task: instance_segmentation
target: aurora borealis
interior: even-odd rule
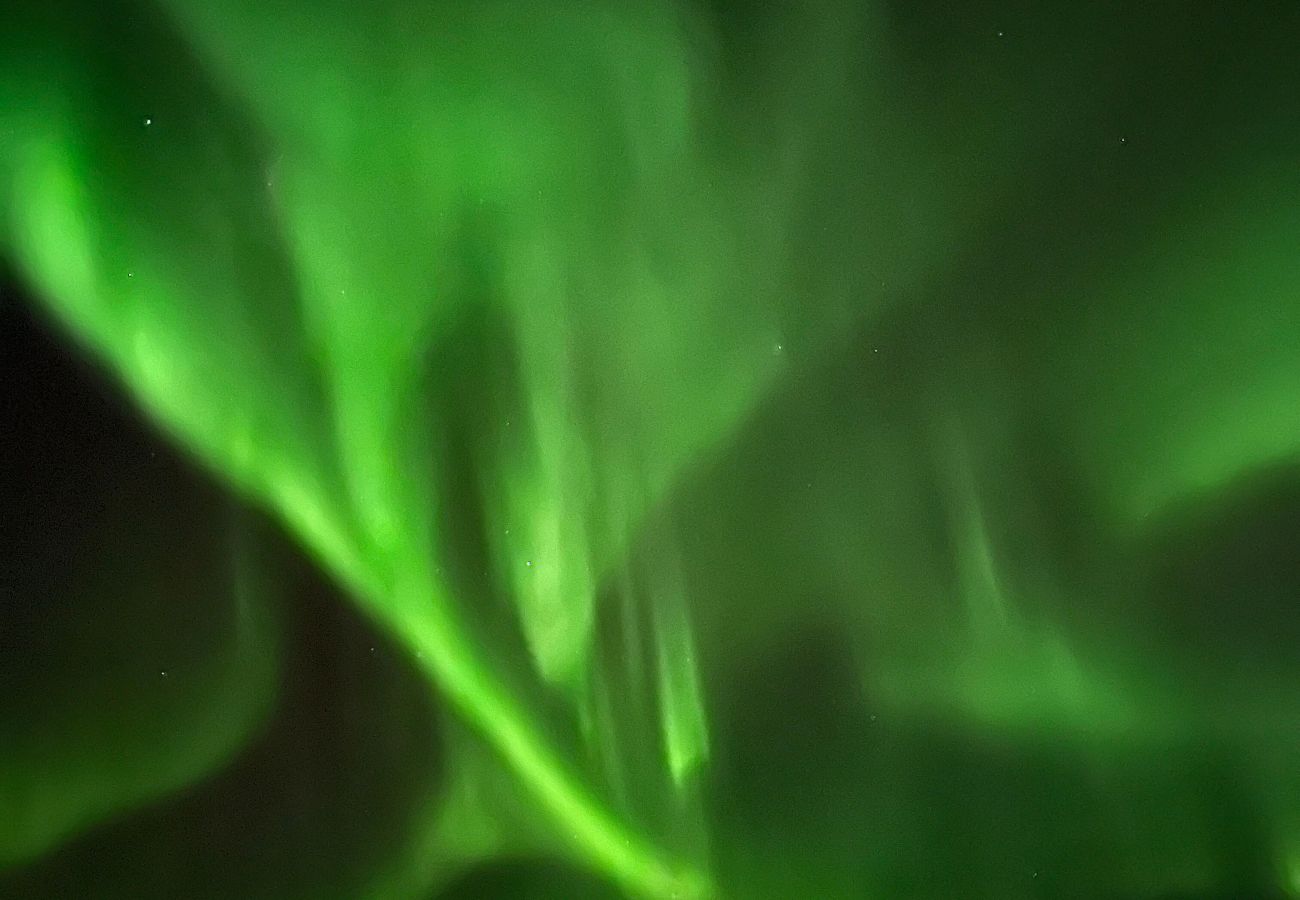
[[[0,15],[0,263],[4,263],[6,572],[0,604],[0,898],[935,898],[1279,898],[1300,896],[1300,329],[1300,7],[1294,3],[674,2],[15,0]]]

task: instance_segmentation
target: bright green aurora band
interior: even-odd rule
[[[1172,4],[1005,6],[822,1],[797,4],[178,0],[18,0],[0,34],[0,248],[72,342],[101,363],[154,423],[254,506],[270,512],[421,676],[427,702],[446,706],[442,777],[411,778],[414,813],[350,885],[282,886],[269,896],[424,897],[482,862],[522,856],[563,860],[639,897],[1188,897],[1300,895],[1300,373],[1300,75],[1290,62],[1300,23],[1294,4],[1223,5],[1215,17]],[[277,580],[236,551],[224,638],[183,700],[69,698],[62,725],[0,742],[0,888],[65,843],[220,772],[276,717]],[[121,702],[121,722],[93,709]]]

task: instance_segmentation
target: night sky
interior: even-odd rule
[[[713,900],[1283,900],[1300,892],[1300,3],[1114,3],[390,0],[8,0],[0,14],[0,895],[15,900],[622,898]]]

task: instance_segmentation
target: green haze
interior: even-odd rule
[[[340,2],[19,2],[0,41],[0,246],[60,332],[170,441],[250,507],[268,513],[402,661],[357,683],[418,683],[393,708],[439,712],[439,770],[411,775],[388,837],[330,896],[423,897],[487,860],[545,856],[649,898],[1160,896],[1227,889],[1300,893],[1300,661],[1300,572],[1285,550],[1300,539],[1300,129],[1282,111],[1299,82],[1276,35],[1300,28],[1293,11],[1229,17],[1230,62],[1195,63],[1211,24],[1162,12],[1002,10],[828,0],[784,6],[672,3]],[[207,607],[231,610],[186,656],[202,663],[173,709],[126,681],[116,721],[68,675],[39,728],[7,711],[0,761],[0,866],[34,863],[64,840],[215,775],[277,719],[278,551],[225,579],[206,578]],[[164,602],[170,582],[134,574],[120,556],[150,539],[115,534],[116,572],[85,551],[87,622]],[[311,889],[254,881],[237,890],[280,897]],[[394,783],[418,770],[422,744],[411,737]],[[248,543],[278,545],[249,525]]]

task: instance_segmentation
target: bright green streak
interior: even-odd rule
[[[681,591],[670,588],[654,605],[656,643],[659,650],[657,660],[662,726],[665,739],[667,763],[675,783],[680,789],[697,769],[706,762],[708,754],[708,735],[690,625]]]
[[[234,354],[217,367],[191,351],[210,344],[203,335],[214,323],[174,303],[167,273],[142,260],[129,271],[107,271],[82,223],[95,220],[74,161],[66,157],[62,142],[33,143],[20,163],[17,185],[38,195],[19,195],[17,228],[28,265],[76,327],[114,359],[145,404],[248,489],[268,497],[322,559],[426,660],[426,668],[442,690],[479,726],[589,860],[641,895],[697,897],[710,893],[706,879],[697,873],[671,871],[651,847],[606,812],[543,742],[516,700],[507,695],[482,655],[440,600],[445,593],[431,576],[418,535],[427,534],[420,489],[405,495],[393,476],[401,451],[374,417],[397,414],[380,408],[374,398],[391,396],[392,336],[386,329],[370,330],[357,317],[366,306],[349,306],[339,300],[319,310],[326,348],[334,354],[333,403],[343,474],[355,513],[344,512],[319,473],[334,467],[277,419],[278,405],[259,410],[261,383],[249,380],[248,342],[212,347],[213,352]],[[308,381],[298,372],[286,371],[278,384]],[[273,366],[276,348],[266,347],[260,363]],[[237,302],[231,295],[214,294],[213,304]],[[67,267],[68,258],[82,258],[83,265]]]
[[[488,383],[504,407],[470,433],[489,531],[485,537],[500,582],[509,588],[537,675],[585,706],[595,595],[650,510],[690,462],[731,432],[783,367],[783,350],[846,318],[848,306],[831,303],[810,317],[783,288],[782,233],[770,229],[775,199],[721,128],[711,154],[699,149],[691,23],[667,9],[605,14],[584,4],[519,14],[450,4],[394,36],[383,19],[357,21],[348,11],[313,10],[310,23],[254,4],[168,4],[209,71],[200,75],[168,59],[167,78],[185,86],[169,97],[147,90],[111,109],[98,105],[97,86],[132,74],[79,69],[81,46],[11,58],[5,119],[6,228],[15,256],[67,326],[114,370],[155,419],[246,493],[272,506],[369,611],[419,655],[433,682],[489,740],[581,855],[641,895],[698,897],[710,892],[707,876],[666,862],[664,854],[617,819],[553,749],[464,621],[441,573],[436,516],[450,484],[437,478],[440,433],[459,427],[430,412],[425,373],[455,348],[463,322],[485,315],[508,326],[484,341],[516,361],[515,382]],[[680,784],[708,753],[688,620],[680,597],[656,614],[655,657],[668,780]],[[441,391],[503,374],[464,368]]]

